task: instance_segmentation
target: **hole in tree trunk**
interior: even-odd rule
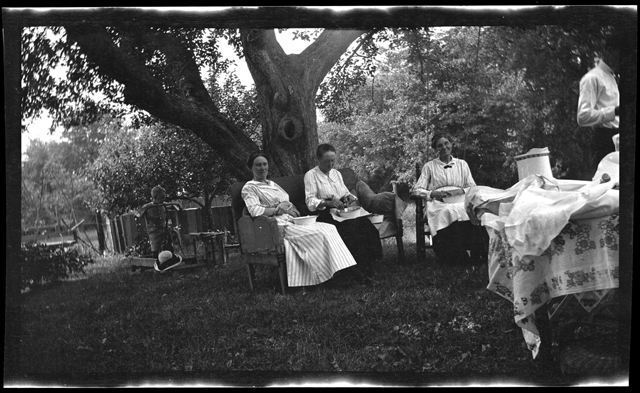
[[[292,141],[296,139],[300,136],[302,129],[302,125],[300,121],[294,118],[289,117],[285,117],[280,121],[279,128],[279,133],[284,140],[288,141]]]
[[[290,139],[294,137],[295,135],[295,126],[293,122],[291,121],[287,121],[284,126],[284,135]]]

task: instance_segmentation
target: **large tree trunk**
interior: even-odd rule
[[[258,93],[262,124],[263,146],[271,161],[270,173],[274,176],[280,176],[304,173],[315,165],[315,152],[318,142],[315,99],[318,88],[325,76],[353,41],[362,35],[365,31],[347,30],[325,30],[318,39],[300,54],[286,55],[277,40],[274,30],[241,29],[241,37],[246,60]]]

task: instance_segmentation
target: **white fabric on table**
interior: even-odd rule
[[[547,179],[537,175],[530,175],[509,189],[501,192],[492,192],[474,187],[465,199],[467,210],[473,214],[483,214],[482,209],[498,214],[499,218],[485,224],[497,230],[504,229],[509,243],[520,257],[541,255],[549,246],[551,242],[571,219],[585,219],[605,216],[617,213],[619,209],[619,190],[613,190],[614,182],[603,183],[591,182],[574,191],[563,191],[556,179]],[[490,197],[483,200],[483,194]],[[492,207],[492,201],[498,202]]]

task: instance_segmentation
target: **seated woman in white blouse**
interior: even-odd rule
[[[412,193],[428,199],[426,214],[430,232],[433,237],[433,248],[439,261],[449,264],[463,264],[469,262],[469,256],[465,250],[470,249],[472,263],[483,263],[487,260],[488,248],[488,235],[483,227],[473,225],[469,220],[463,202],[447,203],[444,198],[464,193],[469,188],[476,185],[468,165],[464,160],[455,158],[451,154],[453,145],[451,137],[438,132],[431,140],[432,148],[437,152],[438,157],[426,163],[423,168],[420,177],[414,186]]]
[[[317,285],[328,280],[338,271],[357,264],[334,227],[323,223],[317,223],[308,226],[290,225],[293,217],[299,216],[297,209],[289,200],[289,195],[276,183],[267,179],[268,171],[268,161],[265,153],[257,151],[250,154],[246,165],[253,171],[253,180],[247,182],[242,188],[241,195],[251,216],[256,217],[261,215],[275,218],[285,247],[285,253],[288,287]]]
[[[333,168],[336,157],[335,148],[329,144],[320,144],[317,149],[316,156],[319,164],[304,175],[306,205],[311,212],[318,212],[318,222],[324,222],[336,226],[338,232],[364,274],[373,273],[373,262],[382,257],[382,247],[378,230],[366,216],[342,221],[335,221],[330,213],[330,208],[343,208],[357,201],[356,197],[350,193],[345,185],[340,172]]]

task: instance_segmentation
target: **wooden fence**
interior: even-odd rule
[[[135,244],[139,234],[139,230],[145,230],[144,225],[139,225],[138,220],[133,213],[128,213],[111,219],[107,219],[103,225],[104,229],[106,246],[108,250],[117,253],[125,253],[129,248]],[[168,212],[173,224],[179,226],[179,230],[182,242],[185,247],[193,247],[193,239],[187,234],[195,232],[203,232],[205,227],[204,221],[205,217],[200,207]],[[224,206],[215,206],[211,208],[213,219],[213,226],[212,230],[221,231],[227,231],[234,235],[237,233],[236,225],[234,222],[230,205]]]

